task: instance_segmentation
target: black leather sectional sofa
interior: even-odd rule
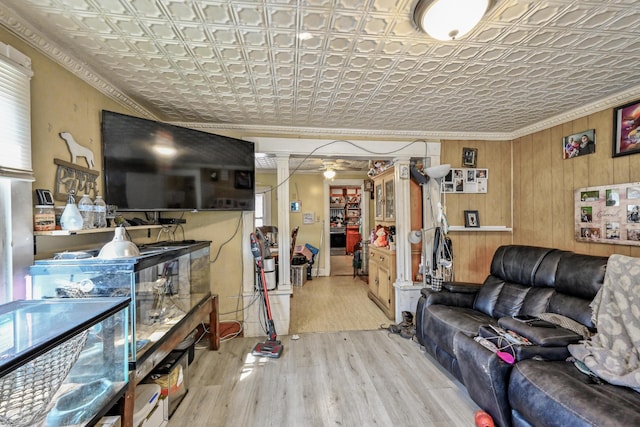
[[[489,412],[498,426],[623,426],[640,425],[640,394],[628,388],[603,383],[583,373],[567,359],[570,355],[566,346],[584,339],[581,333],[595,332],[590,304],[603,282],[608,257],[583,255],[550,248],[511,245],[498,248],[493,258],[489,275],[482,285],[449,283],[439,293],[424,288],[416,309],[416,334],[418,342],[444,367],[465,385],[472,399],[482,408]],[[515,356],[515,364],[507,363],[472,338],[478,335],[486,336],[502,347],[504,342],[494,336],[490,324],[515,331],[530,339],[533,344],[528,346],[507,345],[505,349]],[[563,325],[550,328],[537,327],[514,320],[513,315],[543,315],[561,318]]]

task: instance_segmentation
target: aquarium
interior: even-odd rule
[[[140,247],[141,256],[106,260],[94,257],[78,259],[53,259],[39,260],[30,268],[31,282],[31,299],[58,299],[126,296],[131,298],[130,315],[131,320],[130,359],[134,367],[136,361],[162,339],[171,328],[180,323],[191,310],[211,295],[210,290],[209,242],[162,242]]]
[[[129,376],[128,350],[129,324],[128,318],[130,298],[89,298],[81,299],[13,301],[0,307],[0,425],[23,426],[45,425],[50,426],[85,425],[93,424],[124,395]]]

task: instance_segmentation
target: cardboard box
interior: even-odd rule
[[[169,417],[173,415],[178,406],[185,396],[188,391],[189,374],[188,351],[173,351],[163,361],[150,375],[150,379],[161,387],[161,396],[166,396],[169,410]]]
[[[121,427],[121,417],[119,416],[105,416],[100,419],[96,425],[96,427]]]

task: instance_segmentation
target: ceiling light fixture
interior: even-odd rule
[[[437,40],[446,41],[462,38],[476,26],[490,7],[494,0],[419,0],[414,10],[414,21],[419,28]]]
[[[336,173],[333,169],[328,169],[324,171],[323,174],[326,179],[332,179],[335,177]]]

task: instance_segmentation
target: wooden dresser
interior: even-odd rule
[[[368,282],[369,286],[368,295],[385,314],[389,319],[395,319],[395,293],[393,285],[396,275],[396,255],[394,251],[391,251],[387,248],[381,248],[371,245],[369,248],[369,277]]]

